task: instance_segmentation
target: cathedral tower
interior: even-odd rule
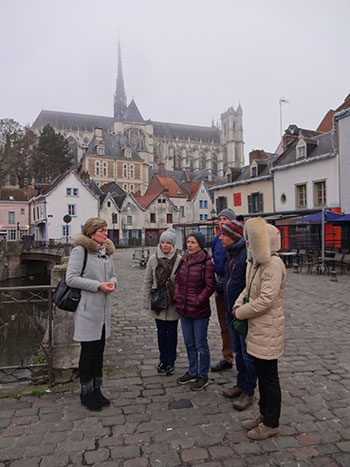
[[[114,119],[117,121],[121,121],[127,107],[127,99],[124,86],[124,81],[123,76],[122,65],[121,52],[120,43],[118,40],[118,71],[116,85],[116,90],[114,96]]]

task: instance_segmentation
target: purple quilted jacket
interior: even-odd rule
[[[211,313],[209,300],[215,289],[215,280],[214,265],[209,254],[204,250],[203,250],[192,256],[187,253],[183,256],[176,274],[175,282],[174,299],[176,303],[176,310],[180,315],[192,318],[200,318],[209,317]],[[201,266],[205,263],[205,267]]]

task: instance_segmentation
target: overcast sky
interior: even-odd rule
[[[261,149],[272,152],[277,148],[280,135],[280,97],[290,101],[282,107],[283,129],[293,122],[302,128],[316,129],[326,112],[339,106],[350,92],[349,26],[350,0],[149,0],[0,0],[1,27],[0,32],[0,118],[12,118],[23,124],[32,124],[41,109],[112,116],[117,67],[117,50],[118,32],[121,44],[124,78],[128,102],[134,98],[144,118],[160,121],[211,126],[212,118],[216,122],[229,106],[242,106],[246,161],[250,149]]]

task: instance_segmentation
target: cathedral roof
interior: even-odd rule
[[[96,148],[99,144],[103,143],[105,147],[105,154],[101,157],[111,157],[119,159],[126,159],[124,152],[124,148],[129,148],[132,153],[132,157],[131,160],[135,160],[142,161],[141,157],[130,145],[127,136],[123,135],[109,133],[102,131],[102,141],[94,136],[89,144],[86,155],[97,155]]]
[[[123,121],[140,123],[144,123],[144,120],[134,100],[135,99],[132,99],[127,108],[122,118]]]
[[[43,128],[48,124],[58,130],[76,130],[93,132],[95,128],[101,128],[105,131],[109,131],[113,128],[114,119],[110,117],[81,114],[75,113],[45,110],[42,110],[34,122],[31,128],[39,130]]]
[[[213,142],[220,143],[220,132],[218,128],[214,126],[207,127],[191,125],[172,123],[161,122],[151,121],[154,129],[154,136],[163,138],[174,139],[178,138],[181,140],[192,140]]]

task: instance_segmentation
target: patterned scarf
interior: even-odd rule
[[[157,256],[157,265],[155,271],[156,280],[158,288],[164,287],[166,284],[170,276],[175,262],[177,257],[177,252],[175,251],[173,256],[170,259],[166,257],[160,258]],[[169,283],[168,281],[170,296],[172,296],[172,289],[173,287],[169,280]]]

